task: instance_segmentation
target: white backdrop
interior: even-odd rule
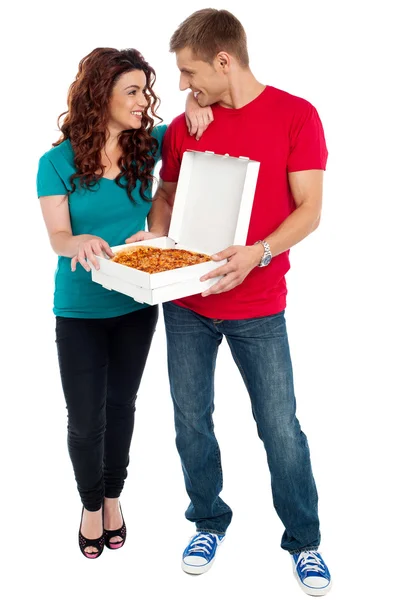
[[[175,449],[172,409],[167,379],[163,322],[159,323],[139,396],[129,472],[122,501],[129,534],[126,546],[119,552],[106,552],[97,562],[83,559],[76,542],[81,508],[66,447],[66,414],[57,365],[52,308],[53,276],[56,260],[49,245],[34,187],[38,159],[57,138],[56,118],[66,108],[66,95],[80,59],[97,46],[137,47],[157,71],[157,91],[163,101],[159,112],[167,123],[184,109],[185,94],[178,91],[178,72],[168,48],[169,37],[184,18],[209,2],[159,2],[43,1],[15,3],[3,13],[2,56],[2,121],[3,189],[0,215],[3,244],[2,279],[1,442],[3,583],[7,598],[39,597],[45,599],[133,597],[147,599],[169,596],[180,600],[225,597],[299,598],[302,593],[292,577],[288,555],[279,548],[283,528],[273,509],[266,458],[253,421],[248,397],[225,343],[221,348],[217,369],[215,425],[222,451],[225,485],[222,497],[233,507],[234,519],[212,571],[196,579],[180,571],[180,555],[194,528],[183,518],[187,503],[178,456]],[[393,2],[284,0],[267,3],[232,1],[211,3],[213,7],[231,9],[247,30],[252,70],[259,80],[310,100],[317,108],[324,124],[330,156],[325,180],[324,211],[320,229],[292,251],[287,316],[294,367],[299,420],[308,437],[320,500],[322,551],[336,581],[331,596],[340,599],[394,596],[394,554],[397,544],[397,404],[399,396],[396,383],[398,320],[396,240],[398,189],[394,175],[398,162],[397,74]]]

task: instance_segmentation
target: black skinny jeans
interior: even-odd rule
[[[68,412],[68,448],[82,502],[86,510],[95,511],[101,508],[104,496],[117,499],[122,491],[129,461],[129,452],[134,424],[135,401],[158,318],[158,306],[138,310],[122,316],[102,319],[87,319],[56,317],[56,339],[61,378]]]

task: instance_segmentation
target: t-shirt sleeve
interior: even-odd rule
[[[155,164],[161,159],[163,140],[168,127],[166,124],[162,124],[155,127],[152,132],[152,136],[158,141],[158,148],[155,155]]]
[[[63,195],[67,194],[67,190],[62,179],[52,163],[47,156],[43,155],[39,161],[39,164],[37,176],[37,197],[57,195]]]
[[[166,182],[178,182],[181,164],[181,159],[178,147],[177,139],[178,127],[174,120],[169,126],[163,139],[162,156],[162,166],[160,172],[160,178]]]
[[[290,133],[290,150],[288,158],[287,168],[288,172],[316,169],[325,170],[327,161],[328,153],[322,123],[316,110],[311,104],[307,103],[305,107],[294,119]]]

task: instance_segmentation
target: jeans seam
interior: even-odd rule
[[[217,441],[215,456],[216,454],[216,458],[219,469],[219,473],[221,481],[221,490],[223,487],[223,474],[221,462],[221,455],[219,446],[217,440],[216,443]],[[221,344],[218,344],[214,352],[212,363],[213,365],[213,373],[212,371],[213,379],[213,389],[214,387],[214,380],[216,364],[216,360],[219,346]],[[214,434],[214,426],[212,417],[211,415],[212,431]],[[214,398],[212,403],[214,409]],[[214,388],[213,390],[213,397],[214,395]],[[215,438],[216,440],[216,435]]]

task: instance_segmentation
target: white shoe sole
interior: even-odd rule
[[[202,566],[188,565],[182,560],[181,566],[183,571],[189,574],[195,575],[199,575],[204,573],[208,571],[212,566],[215,560],[216,556],[216,554],[213,559],[211,561],[206,564]]]
[[[331,589],[332,587],[332,580],[331,578],[329,583],[326,587],[322,588],[311,588],[308,586],[304,585],[300,579],[295,566],[294,565],[293,572],[294,570],[294,575],[299,585],[304,592],[308,595],[318,597],[326,595]]]

